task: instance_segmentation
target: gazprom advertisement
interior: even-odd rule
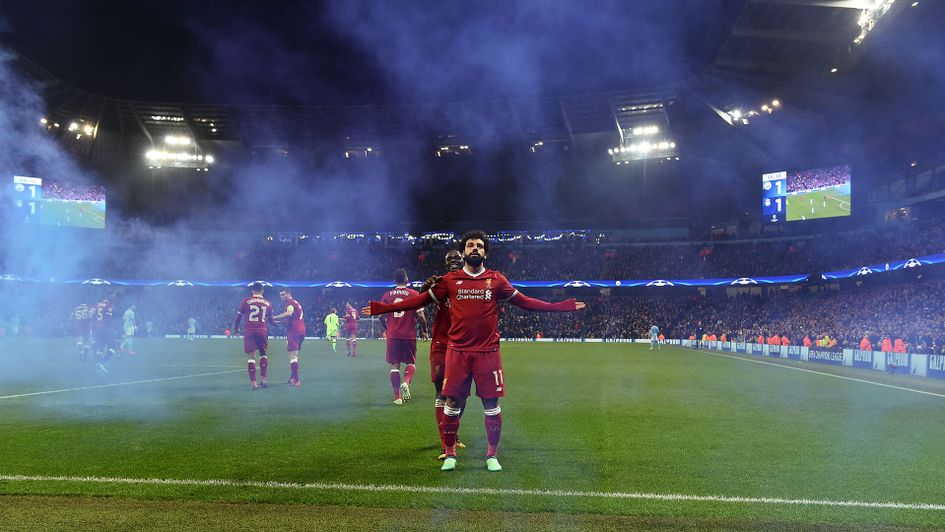
[[[787,347],[787,358],[793,360],[801,360],[802,356],[802,347],[793,345]]]
[[[928,361],[927,376],[941,379],[945,379],[945,355],[928,355]]]
[[[910,374],[911,356],[909,353],[894,353],[886,352],[886,368],[889,372],[904,374]]]
[[[853,366],[861,368],[871,369],[874,367],[873,358],[873,351],[867,350],[853,350]]]

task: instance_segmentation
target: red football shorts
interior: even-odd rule
[[[357,325],[353,325],[355,326],[346,326],[346,337],[348,338],[352,338],[357,337],[358,332],[358,328]]]
[[[305,334],[304,330],[302,331],[287,331],[287,351],[292,352],[299,351],[303,342],[305,338]]]
[[[388,364],[415,364],[416,358],[416,339],[387,339],[386,346],[386,359]]]
[[[244,332],[244,353],[249,354],[253,354],[258,349],[261,355],[265,355],[268,348],[268,337],[267,332],[250,330]]]
[[[431,381],[435,383],[443,381],[445,375],[446,345],[445,343],[433,341],[431,342],[430,357]]]
[[[447,349],[446,356],[445,378],[443,382],[443,395],[454,397],[466,397],[470,395],[471,385],[474,380],[476,387],[476,395],[481,398],[497,398],[505,395],[504,377],[500,355],[499,351],[459,351],[452,349]]]

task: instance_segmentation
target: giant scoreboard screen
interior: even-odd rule
[[[842,165],[798,171],[779,171],[762,174],[762,214],[766,222],[799,221],[832,217],[847,216],[851,215],[851,173],[849,165]]]
[[[22,223],[48,226],[94,228],[105,228],[106,201],[104,188],[96,185],[86,185],[36,177],[14,176],[13,181],[14,190],[13,199],[16,219]]]

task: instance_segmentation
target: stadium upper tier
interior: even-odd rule
[[[706,243],[700,242],[628,244],[597,243],[575,239],[526,244],[493,242],[487,264],[515,281],[543,280],[698,279],[820,273],[930,255],[945,252],[945,226],[929,223],[898,228],[797,238]],[[57,279],[80,278],[210,281],[261,279],[273,281],[388,281],[394,268],[405,268],[412,280],[421,280],[442,270],[443,255],[456,244],[449,241],[439,243],[399,241],[383,244],[372,240],[332,242],[301,240],[288,242],[263,240],[241,244],[121,244],[89,251],[73,270],[54,272]],[[35,269],[56,266],[38,257],[8,256],[1,269],[18,276],[48,279],[52,273]]]

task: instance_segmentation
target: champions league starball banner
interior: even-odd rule
[[[754,277],[695,279],[564,280],[544,280],[512,281],[512,285],[519,288],[595,288],[648,287],[652,288],[725,286],[738,287],[796,284],[807,282],[811,274],[794,274],[790,275]],[[46,282],[71,284],[158,287],[162,286],[181,287],[244,287],[256,281],[252,280],[228,280],[200,281],[181,279],[165,279],[161,280],[90,278],[59,280],[42,280],[14,274],[0,274],[0,282],[22,282],[33,283]],[[945,253],[848,269],[826,272],[821,276],[826,280],[853,278],[885,272],[915,268],[945,263]],[[263,283],[269,286],[300,288],[389,288],[395,286],[389,281],[338,280],[302,281],[287,281],[273,280]],[[417,289],[422,285],[422,281],[412,281],[409,286]]]
[[[788,275],[784,276],[745,278],[625,280],[562,280],[546,281],[542,280],[520,281],[511,281],[512,285],[518,288],[600,288],[645,287],[661,288],[670,287],[747,286],[792,284],[806,282],[808,275]],[[60,281],[54,280],[47,281],[76,285],[101,285],[155,287],[167,286],[176,287],[245,287],[257,281],[247,280],[201,281],[180,279],[147,280],[133,279],[83,278]],[[389,281],[340,280],[330,281],[288,281],[272,280],[263,282],[267,286],[298,288],[391,288],[395,285]],[[0,281],[17,282],[45,282],[41,280],[7,274],[0,276]],[[419,288],[423,281],[414,281],[408,284],[411,288]]]
[[[860,277],[877,273],[922,267],[925,266],[945,263],[945,253],[937,254],[903,260],[892,261],[880,264],[875,264],[856,268],[826,272],[823,275],[826,280],[830,280]]]

